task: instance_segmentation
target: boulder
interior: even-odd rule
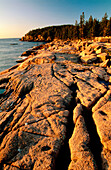
[[[105,61],[107,60],[108,54],[106,53],[100,53],[102,54],[98,54],[97,57],[101,59],[100,60],[104,62]]]
[[[93,52],[94,54],[94,50],[90,49],[92,50],[89,51],[88,47],[86,50],[82,51],[79,55],[83,57],[85,57],[85,55],[89,55],[93,54],[94,56]]]
[[[111,74],[111,68],[107,68],[107,73]]]
[[[103,81],[108,81],[109,79],[109,77],[107,73],[104,68],[98,67],[94,67],[92,70],[92,72],[96,74],[99,78],[105,80]]]
[[[28,50],[24,52],[23,52],[21,56],[28,56],[35,52],[35,50],[31,49]]]
[[[98,49],[94,49],[96,53],[96,54],[100,54],[104,52],[103,48],[101,47]]]
[[[100,63],[100,67],[105,67],[105,68],[109,65],[108,62],[109,64],[109,59],[105,60],[104,62]]]
[[[111,37],[95,37],[95,41],[107,43],[107,42],[111,42]]]
[[[79,90],[77,90],[77,99],[78,97],[81,102],[81,104],[88,108],[92,106],[101,95],[101,93],[99,92],[100,91],[92,87],[88,84],[80,80],[79,81],[78,79],[77,84]]]
[[[99,109],[93,113],[93,118],[96,125],[97,131],[100,138],[102,145],[103,143],[104,148],[111,151],[111,129],[110,131],[111,127],[111,113],[110,115],[111,111],[111,103],[110,99],[111,97],[110,95],[106,104],[105,104]]]
[[[110,98],[111,94],[111,90],[108,90],[106,94],[105,94],[103,98],[102,96],[94,106],[92,109],[92,112],[94,112],[99,109],[105,104],[107,103],[107,102]]]
[[[90,54],[92,55],[86,55],[82,57],[81,56],[81,61],[85,63],[89,63],[87,64],[95,62],[97,60],[97,56],[94,54]]]

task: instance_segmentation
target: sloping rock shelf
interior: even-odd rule
[[[3,170],[59,170],[95,170],[99,169],[107,170],[111,170],[111,68],[110,64],[111,60],[110,54],[111,48],[111,43],[90,41],[77,41],[79,42],[55,40],[55,41],[28,50],[21,55],[21,58],[25,56],[25,59],[11,68],[0,73],[0,169]]]

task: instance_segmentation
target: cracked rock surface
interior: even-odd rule
[[[80,58],[75,44],[70,42],[64,43],[59,41],[44,45],[42,49],[35,49],[35,55],[29,55],[25,61],[11,68],[0,73],[0,170],[18,170],[22,169],[27,170],[59,170],[57,169],[82,170],[111,169],[111,81],[110,83],[111,72],[110,68],[106,68],[92,65],[84,65],[80,63]],[[66,141],[69,142],[68,150],[65,146],[63,152],[61,152],[61,148],[65,145]],[[68,159],[68,165],[64,166]],[[69,134],[68,130],[73,129]],[[69,123],[71,119],[73,123]],[[61,153],[61,158],[59,158]]]

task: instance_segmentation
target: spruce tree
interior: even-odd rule
[[[73,35],[74,39],[79,39],[79,25],[76,19],[75,25],[73,31]]]
[[[88,37],[91,38],[93,37],[93,20],[92,16],[90,16],[88,24]]]
[[[107,23],[106,30],[105,34],[108,36],[111,36],[111,16]]]
[[[85,24],[84,26],[85,22],[85,18],[84,11],[81,16],[80,14],[80,22],[79,26],[80,24],[79,29],[80,37],[81,39],[85,38],[84,32],[85,30]]]
[[[106,36],[106,28],[108,20],[108,18],[107,20],[108,16],[106,12],[104,16],[102,19],[101,24],[100,22],[100,27],[101,31],[100,29],[100,35],[105,36]]]
[[[100,28],[100,25],[98,20],[94,18],[92,29],[92,34],[93,38],[99,36],[100,34],[100,30],[99,32]]]

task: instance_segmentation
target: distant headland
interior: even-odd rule
[[[102,20],[100,22],[97,18],[93,18],[91,15],[87,21],[85,21],[85,16],[83,11],[82,15],[80,15],[80,22],[78,23],[76,19],[75,25],[67,25],[51,26],[43,28],[39,28],[39,29],[32,30],[25,34],[20,40],[23,41],[27,41],[42,42],[40,41],[48,42],[52,41],[55,39],[67,40],[84,39],[94,39],[95,37],[104,36],[111,36],[111,16],[108,20],[108,16],[106,12],[103,18],[102,16]]]

